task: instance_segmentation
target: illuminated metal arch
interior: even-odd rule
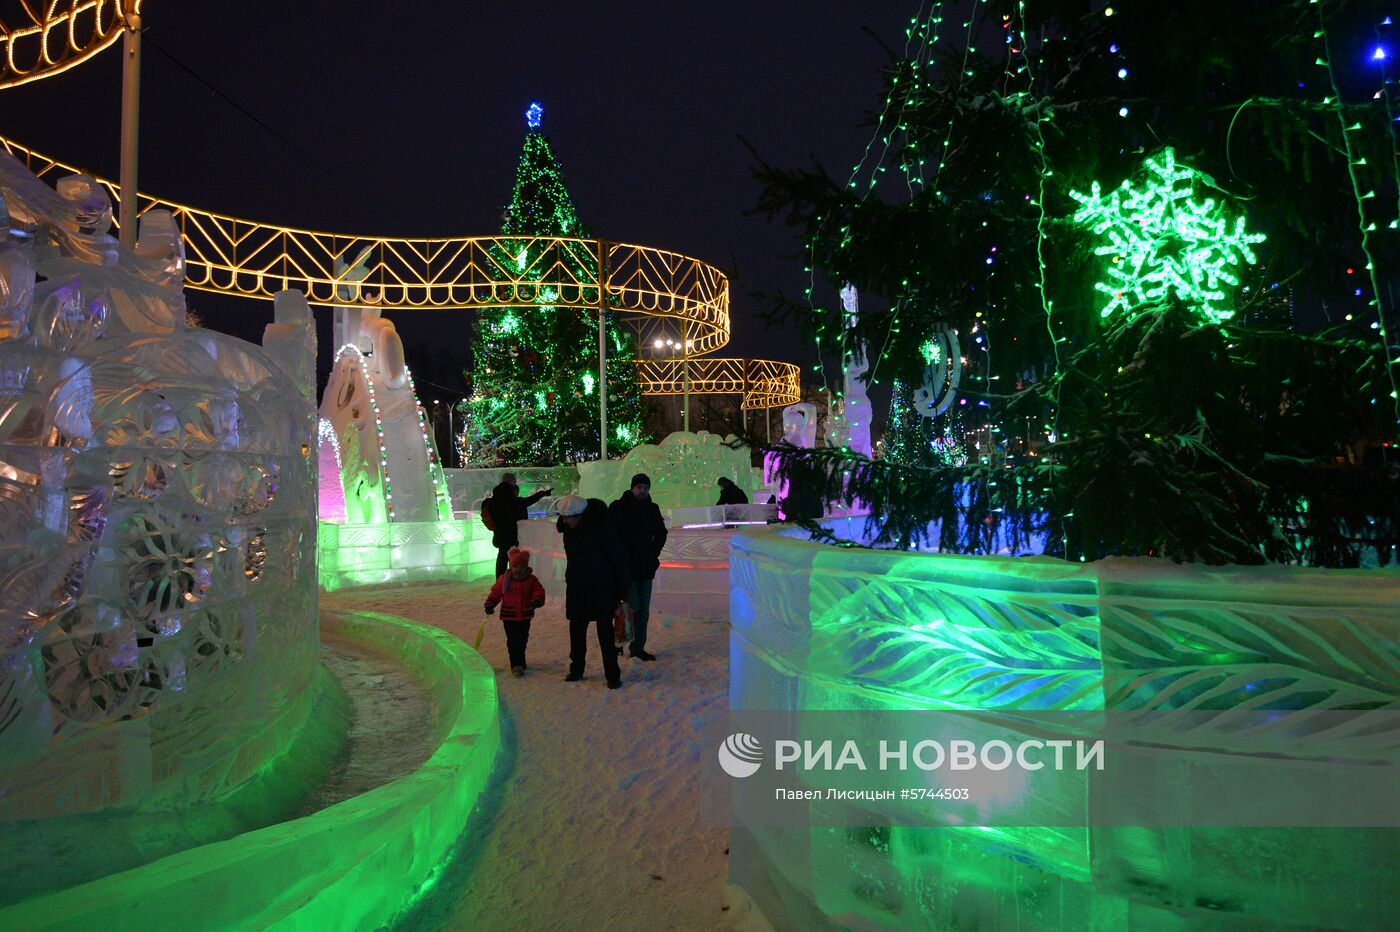
[[[742,395],[741,407],[746,410],[788,406],[800,401],[800,369],[795,364],[752,358],[699,357],[688,360],[690,393]],[[638,373],[642,393],[646,395],[680,395],[686,392],[687,360],[667,358],[638,360]]]
[[[386,309],[438,309],[477,310],[537,304],[597,309],[600,283],[599,260],[602,256],[601,284],[609,311],[674,319],[690,332],[695,355],[724,347],[729,338],[729,283],[724,273],[704,262],[669,251],[595,239],[505,236],[416,239],[347,235],[271,225],[218,214],[142,194],[137,215],[153,209],[169,210],[181,230],[186,250],[186,287],[241,297],[273,298],[281,289],[299,288],[313,306],[363,305]],[[0,137],[0,143],[39,177],[78,173],[82,170]],[[95,178],[117,200],[116,182]],[[361,274],[348,275],[345,268],[358,266]]]
[[[25,22],[19,26],[0,21],[0,89],[17,86],[59,74],[89,59],[115,43],[121,36],[125,21],[124,5],[139,15],[141,0],[62,0],[19,0]]]
[[[309,304],[323,306],[368,306],[383,309],[489,309],[547,303],[555,307],[598,308],[600,286],[608,309],[628,317],[642,339],[651,329],[669,319],[688,339],[691,394],[743,393],[744,408],[765,408],[794,403],[799,397],[799,368],[783,362],[703,359],[726,344],[730,336],[729,283],[723,272],[697,259],[654,248],[595,239],[507,236],[413,239],[335,234],[258,223],[140,195],[138,216],[152,209],[169,210],[180,227],[186,250],[186,287],[240,297],[272,298],[284,288],[303,290]],[[638,360],[643,394],[670,394],[671,371],[684,380],[685,359]],[[39,177],[81,173],[79,169],[0,137],[0,143]],[[116,202],[119,198],[116,183],[97,177]]]

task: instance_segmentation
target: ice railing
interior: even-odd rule
[[[743,504],[735,505],[671,508],[668,525],[673,528],[697,528],[730,527],[746,525],[765,525],[778,520],[778,509],[776,505],[762,504]]]

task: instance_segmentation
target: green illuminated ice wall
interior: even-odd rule
[[[975,557],[836,548],[771,529],[736,537],[731,560],[731,706],[736,710],[910,709],[1027,711],[1073,709],[1087,712],[1253,708],[1349,709],[1391,707],[1400,697],[1393,659],[1400,647],[1400,575],[1390,572],[1186,566],[1150,560],[1108,560],[1086,565],[1041,558]],[[734,829],[730,874],[778,927],[825,928],[862,924],[903,928],[1176,928],[1206,922],[1229,928],[1293,926],[1359,929],[1396,926],[1396,904],[1376,891],[1396,888],[1395,831],[1382,829],[1041,827],[1037,828],[905,827]],[[1123,787],[1087,777],[1047,798],[1009,791],[1004,805],[1087,812],[1101,793],[1122,794]],[[1143,795],[1145,823],[1163,808],[1191,806],[1196,787],[1186,777],[1185,759],[1181,780]]]

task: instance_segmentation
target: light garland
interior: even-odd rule
[[[1251,246],[1265,240],[1264,234],[1246,232],[1244,216],[1238,216],[1231,225],[1223,205],[1212,198],[1196,201],[1194,191],[1199,172],[1176,163],[1173,149],[1166,148],[1160,158],[1147,158],[1143,164],[1148,180],[1140,187],[1126,179],[1105,197],[1098,182],[1094,182],[1088,196],[1072,190],[1069,195],[1082,205],[1072,218],[1109,242],[1094,249],[1096,255],[1113,257],[1103,280],[1093,287],[1111,298],[1099,313],[1105,318],[1117,311],[1130,315],[1175,295],[1211,323],[1224,323],[1236,315],[1222,304],[1239,282],[1235,268],[1258,260]]]
[[[1377,319],[1374,327],[1381,335],[1381,361],[1391,389],[1389,397],[1392,403],[1394,422],[1400,425],[1400,383],[1397,383],[1396,366],[1400,361],[1390,359],[1391,346],[1374,256],[1369,235],[1376,230],[1376,223],[1367,221],[1364,201],[1375,197],[1375,191],[1364,194],[1356,170],[1357,166],[1365,163],[1365,159],[1357,157],[1351,134],[1361,129],[1360,121],[1349,124],[1339,83],[1331,62],[1332,54],[1322,8],[1318,5],[1318,28],[1314,36],[1322,40],[1323,57],[1316,62],[1326,68],[1333,93],[1323,104],[1332,103],[1341,128],[1348,173],[1356,209],[1362,252],[1367,261],[1366,268],[1372,288],[1371,306],[1375,308]],[[1390,109],[1387,96],[1387,116]],[[1396,180],[1400,184],[1400,173]]]
[[[388,520],[392,522],[394,515],[394,509],[392,497],[392,483],[388,465],[387,453],[384,439],[383,422],[374,389],[374,381],[370,373],[366,356],[354,344],[344,344],[335,356],[337,365],[342,355],[348,351],[353,351],[357,357],[368,391],[369,400],[375,423],[376,440],[381,472],[384,482],[386,511]]]
[[[338,471],[343,470],[339,442],[334,427],[327,418],[318,418],[318,444],[329,444],[332,448],[336,465]]]

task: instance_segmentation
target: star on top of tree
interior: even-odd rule
[[[1105,197],[1095,181],[1088,196],[1071,190],[1070,194],[1081,206],[1072,219],[1108,241],[1095,249],[1095,254],[1113,257],[1106,270],[1106,279],[1094,285],[1110,299],[1100,312],[1104,318],[1117,311],[1131,315],[1175,295],[1211,323],[1222,323],[1236,316],[1224,303],[1239,284],[1236,268],[1258,262],[1251,245],[1264,241],[1265,235],[1247,232],[1243,215],[1230,219],[1226,206],[1213,198],[1195,199],[1195,187],[1201,173],[1176,163],[1173,149],[1167,147],[1159,157],[1144,160],[1145,179],[1139,187],[1129,178]]]

